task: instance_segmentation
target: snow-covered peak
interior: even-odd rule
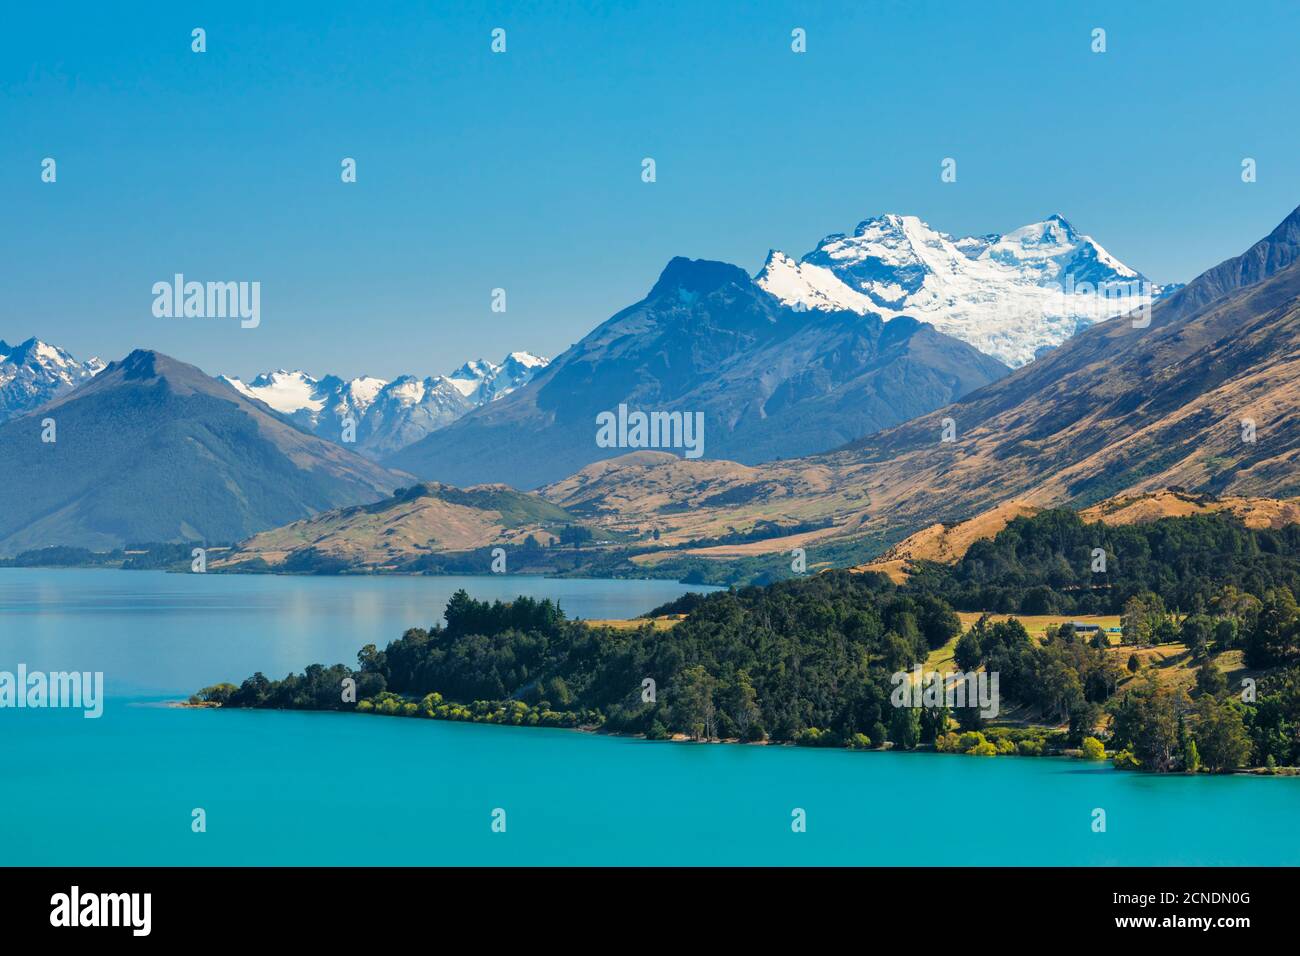
[[[317,379],[300,370],[277,369],[271,372],[258,375],[250,383],[244,383],[236,377],[221,376],[223,380],[247,396],[261,400],[274,409],[282,413],[291,415],[297,412],[307,410],[317,412],[324,407],[325,399],[319,392]]]
[[[363,376],[353,379],[346,383],[344,389],[353,406],[359,410],[363,410],[367,408],[373,403],[384,388],[390,383],[386,380],[368,376]]]
[[[83,363],[63,349],[32,337],[13,347],[0,339],[0,422],[27,413],[87,381],[104,368],[104,363],[96,358]]]
[[[499,365],[483,359],[467,362],[449,376],[448,380],[464,396],[478,405],[498,399],[527,383],[539,371],[549,365],[549,360],[527,352],[518,351],[509,353]]]
[[[1079,233],[1061,216],[1055,214],[1042,222],[1021,226],[992,243],[981,255],[1025,273],[1025,277],[1041,284],[1063,283],[1066,277],[1072,278],[1076,285],[1085,282],[1093,283],[1126,282],[1141,278],[1138,273],[1111,255],[1091,237]]]
[[[517,351],[509,353],[502,365],[514,364],[526,368],[533,369],[544,368],[549,364],[549,360],[525,351]]]
[[[386,395],[390,400],[402,405],[411,405],[418,404],[424,397],[430,379],[422,380],[412,375],[403,375],[389,383],[384,390]]]
[[[449,376],[437,375],[423,378],[407,374],[390,381],[372,376],[345,379],[331,374],[317,378],[304,371],[280,369],[261,374],[246,383],[231,375],[219,377],[245,396],[260,400],[317,435],[339,442],[349,434],[356,450],[376,457],[392,452],[453,421],[475,407],[494,400],[527,383],[537,371],[547,366],[548,360],[524,351],[511,352],[499,365],[482,359],[467,362]]]
[[[85,369],[85,364],[78,361],[67,351],[33,337],[11,347],[0,339],[0,354],[3,361],[11,364],[51,370],[58,369]]]
[[[851,288],[841,281],[830,268],[808,262],[800,263],[780,251],[772,251],[757,278],[757,283],[769,293],[788,305],[803,309],[848,310],[863,313],[876,310],[876,305],[871,298]]]
[[[887,320],[906,314],[929,323],[1014,367],[1022,365],[1094,322],[1147,305],[1163,292],[1057,214],[1006,233],[956,238],[935,229],[916,216],[888,214],[862,220],[851,235],[832,233],[799,261],[774,250],[756,278],[760,286],[789,306],[877,313]]]
[[[453,382],[472,382],[476,383],[491,378],[500,367],[491,362],[480,358],[465,362],[462,366],[451,373],[449,377]]]

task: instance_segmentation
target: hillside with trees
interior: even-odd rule
[[[1300,591],[1300,523],[1277,529],[1248,527],[1231,514],[1222,513],[1163,519],[1147,524],[1112,525],[1083,521],[1075,511],[1055,509],[1013,519],[995,537],[974,541],[961,558],[951,566],[915,561],[908,590],[942,596],[959,610],[1030,614],[1121,614],[1132,597],[1154,592],[1169,608],[1187,612],[1207,605],[1227,584],[1258,596],[1276,587]]]
[[[1295,527],[1269,533],[1204,516],[1119,528],[1084,525],[1071,515],[1049,512],[1018,521],[956,566],[928,568],[900,588],[883,575],[830,572],[767,585],[682,598],[650,614],[686,614],[669,628],[595,626],[567,618],[558,604],[527,598],[487,604],[458,591],[447,605],[444,624],[411,629],[382,649],[366,644],[353,667],[315,665],[277,682],[257,673],[239,685],[216,685],[197,694],[195,701],[237,707],[325,709],[521,725],[589,728],[651,737],[786,742],[818,746],[924,748],[980,755],[1102,754],[1109,751],[1117,766],[1158,772],[1293,767],[1300,763],[1300,612],[1288,582],[1295,580]],[[974,707],[895,706],[891,698],[898,674],[945,654],[960,671],[998,674],[1002,709],[1016,711],[1013,719],[986,721]],[[995,593],[1023,612],[1041,594],[1121,612],[1123,644],[1065,622],[1034,637],[1019,619],[982,615],[965,629],[948,599]],[[1099,539],[1114,557],[1114,579],[1104,587],[1073,591],[1067,555],[1088,554]]]

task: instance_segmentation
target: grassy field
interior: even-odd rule
[[[1126,674],[1119,684],[1119,692],[1135,680],[1153,673],[1159,683],[1194,695],[1196,670],[1199,665],[1192,657],[1187,645],[1177,642],[1139,648],[1120,644],[1120,634],[1108,634],[1111,644],[1109,652]],[[1016,617],[1026,628],[1032,638],[1042,640],[1046,629],[1071,620],[1094,624],[1105,629],[1120,627],[1119,615],[1017,615],[997,614],[989,616],[994,622]],[[1232,650],[1212,656],[1213,664],[1224,673],[1231,687],[1238,687],[1243,677],[1260,675],[1244,667],[1242,650]],[[954,671],[958,669],[953,658],[956,642],[955,638],[943,647],[930,652],[925,665],[925,670]],[[1010,707],[999,718],[995,724],[1017,726],[1042,725],[1040,716],[1024,708]],[[957,612],[966,630],[982,616],[977,612]],[[1131,676],[1126,666],[1133,655],[1137,657],[1141,668]]]
[[[1042,640],[1048,627],[1056,627],[1068,621],[1095,624],[1104,629],[1120,627],[1120,617],[1116,615],[1041,615],[989,614],[991,621],[1004,621],[1014,617],[1022,623],[1033,639]],[[931,651],[925,663],[926,670],[957,670],[953,656],[956,643],[954,639],[941,648]],[[957,612],[962,624],[963,632],[973,626],[985,612]],[[1119,644],[1119,634],[1107,634],[1113,646]]]
[[[1041,639],[1048,627],[1056,627],[1063,623],[1070,621],[1097,625],[1104,629],[1120,627],[1120,615],[1032,615],[1010,614],[989,614],[990,619],[995,622],[1008,620],[1013,617],[1021,622],[1032,637]],[[968,629],[977,622],[984,612],[957,612],[964,629]],[[1110,635],[1113,643],[1118,643],[1118,634]]]
[[[667,630],[685,618],[684,614],[663,615],[652,619],[637,618],[633,619],[589,619],[584,622],[592,627],[606,627],[617,630],[634,630],[643,626],[648,623],[653,624],[655,630]]]

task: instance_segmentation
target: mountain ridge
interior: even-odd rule
[[[309,433],[199,369],[153,351],[138,349],[110,365],[89,381],[29,414],[0,425],[0,460],[6,461],[6,480],[0,490],[0,553],[67,544],[99,551],[141,541],[225,542],[322,510],[382,496],[402,482],[403,477]],[[52,441],[44,441],[46,420],[53,420]]]
[[[813,453],[934,407],[1007,373],[1006,367],[970,346],[909,318],[885,322],[877,316],[845,312],[803,312],[784,306],[764,291],[741,267],[726,263],[675,257],[667,264],[645,297],[603,322],[520,389],[383,460],[425,478],[463,485],[499,480],[526,489],[555,481],[595,460],[617,456],[632,448],[603,448],[596,444],[596,417],[623,404],[634,410],[701,414],[706,424],[705,455],[751,461]]]

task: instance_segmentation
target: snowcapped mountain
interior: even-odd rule
[[[33,410],[88,380],[104,368],[105,364],[96,357],[82,363],[64,350],[32,337],[15,347],[0,339],[0,422],[8,421]]]
[[[320,383],[305,372],[281,370],[262,374],[246,384],[236,377],[217,376],[247,396],[259,399],[274,409],[293,418],[300,424],[314,428],[325,406],[325,399],[320,390]]]
[[[390,454],[449,424],[477,406],[495,400],[528,382],[549,361],[526,352],[512,352],[499,365],[481,359],[468,362],[449,376],[418,377],[404,374],[391,382],[371,376],[345,380],[331,374],[318,379],[300,370],[278,370],[260,375],[246,383],[235,377],[221,376],[223,380],[246,396],[259,399],[316,435],[342,443],[345,421],[355,422],[355,449],[372,459]]]
[[[406,374],[385,385],[365,411],[358,433],[358,439],[363,453],[376,459],[396,451],[453,422],[475,407],[445,376],[428,377],[422,380]]]
[[[780,251],[772,251],[755,281],[787,306],[828,311],[878,312],[886,321],[907,314],[1014,367],[1022,366],[1091,324],[1144,307],[1179,286],[1157,287],[1057,214],[1007,233],[957,238],[935,230],[917,217],[889,214],[861,221],[852,235],[830,234],[798,262]]]
[[[527,352],[517,351],[509,354],[499,365],[481,359],[467,362],[448,377],[451,382],[463,395],[477,406],[499,399],[525,384],[541,369],[547,366],[548,360]]]
[[[565,478],[596,460],[621,456],[636,445],[609,446],[598,443],[595,426],[601,414],[623,407],[695,419],[708,434],[706,456],[749,464],[830,449],[937,408],[1008,374],[1007,367],[969,345],[909,317],[889,321],[848,311],[806,313],[787,308],[758,286],[746,270],[724,262],[672,258],[644,298],[614,314],[521,386],[384,459],[391,467],[458,486],[501,481],[515,488],[532,488]],[[499,390],[526,360],[511,355],[491,383]],[[684,433],[661,447],[684,448]]]

